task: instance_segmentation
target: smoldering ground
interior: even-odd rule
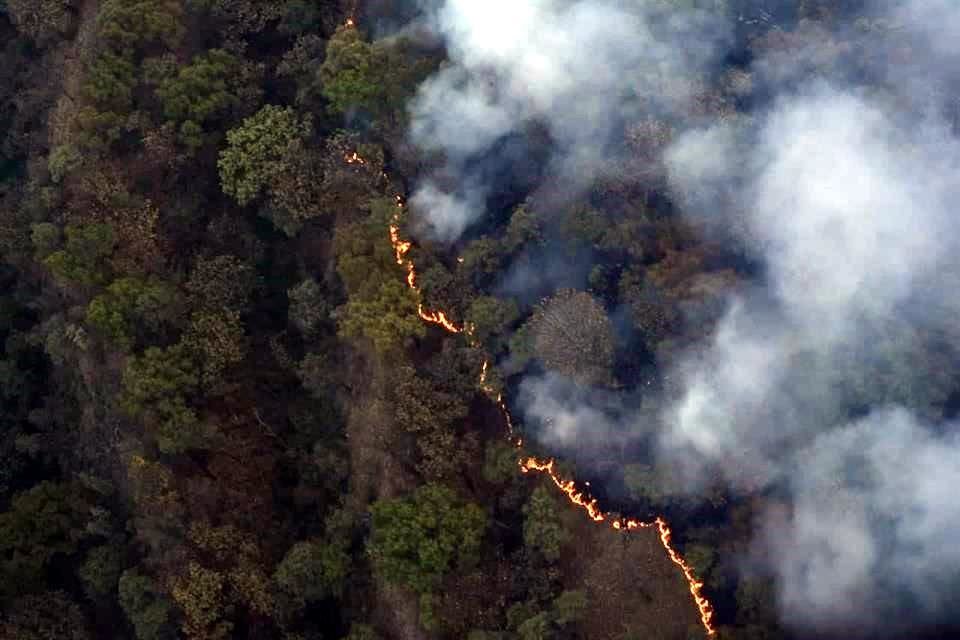
[[[664,410],[654,417],[614,394],[571,391],[570,384],[548,374],[523,381],[517,403],[530,421],[539,423],[542,443],[562,448],[588,441],[655,436],[659,462],[674,465],[693,493],[719,468],[734,492],[774,487],[786,497],[786,509],[772,509],[760,519],[754,551],[743,565],[776,576],[781,619],[800,635],[833,631],[874,637],[953,617],[953,597],[960,573],[960,547],[951,538],[960,526],[960,502],[950,494],[960,476],[959,428],[942,413],[960,378],[954,371],[960,358],[960,257],[954,208],[960,200],[960,144],[957,139],[960,7],[945,0],[866,3],[858,21],[799,26],[756,55],[748,70],[755,95],[747,112],[706,127],[681,130],[665,153],[671,197],[702,232],[740,243],[764,273],[732,300],[712,336],[670,365],[671,392],[655,400]],[[616,150],[621,123],[648,112],[668,113],[686,97],[662,90],[665,80],[710,70],[722,57],[734,26],[706,13],[669,13],[662,3],[564,2],[547,0],[519,3],[449,0],[431,5],[428,20],[449,45],[451,64],[425,83],[411,108],[413,140],[444,157],[443,175],[458,187],[446,190],[430,175],[421,182],[411,202],[438,238],[452,240],[483,218],[487,194],[496,187],[468,167],[532,119],[545,123],[554,142],[545,184],[572,193],[596,179],[603,156]]]

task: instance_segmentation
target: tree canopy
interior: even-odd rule
[[[426,484],[406,498],[378,501],[371,507],[373,532],[369,551],[378,568],[389,580],[405,585],[418,592],[428,592],[438,587],[443,577],[453,568],[467,566],[479,549],[487,524],[487,516],[479,506],[463,501],[449,488],[435,484]]]

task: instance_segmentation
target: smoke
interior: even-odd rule
[[[954,534],[960,519],[960,504],[952,490],[960,479],[960,438],[952,424],[947,435],[935,435],[932,426],[921,424],[903,408],[880,411],[844,427],[822,434],[796,456],[790,482],[794,512],[787,522],[768,521],[763,540],[777,558],[781,602],[786,621],[795,625],[854,623],[865,631],[875,632],[877,627],[901,631],[911,623],[940,616],[954,604],[960,553]],[[878,621],[863,614],[880,610],[887,615]]]
[[[949,493],[960,472],[957,425],[943,421],[937,411],[956,383],[951,371],[960,345],[956,309],[958,239],[953,207],[960,196],[960,146],[934,90],[899,101],[896,95],[837,84],[837,79],[796,84],[779,96],[769,110],[748,124],[729,123],[680,136],[666,157],[673,193],[692,211],[723,202],[719,223],[729,224],[766,268],[762,292],[734,300],[712,338],[676,366],[682,392],[664,413],[663,453],[696,479],[707,466],[724,468],[732,487],[779,486],[789,495],[789,516],[771,509],[763,522],[762,557],[776,577],[783,619],[795,628],[853,629],[871,636],[950,616],[960,565],[960,550],[948,534],[960,527],[960,505]],[[918,2],[899,7],[898,16],[924,11]],[[930,51],[954,54],[955,43],[946,48],[930,43]],[[952,6],[946,24],[960,15]],[[928,59],[915,68],[937,67]]]
[[[804,425],[811,411],[840,391],[828,371],[867,366],[892,331],[905,331],[912,324],[899,313],[905,304],[926,305],[932,313],[924,314],[925,329],[951,329],[951,316],[936,313],[936,301],[950,295],[957,271],[951,262],[957,246],[950,209],[960,192],[957,174],[960,147],[938,122],[916,122],[906,132],[868,100],[818,83],[802,94],[782,99],[767,117],[744,164],[749,170],[736,181],[742,185],[737,210],[745,214],[738,223],[767,267],[764,297],[737,301],[720,324],[712,344],[683,371],[686,393],[671,415],[672,439],[688,443],[703,456],[718,458],[731,455],[744,444],[769,441],[769,420],[778,420],[774,449]],[[714,179],[704,162],[684,163],[689,157],[738,157],[729,135],[697,132],[681,138],[668,157],[672,185],[680,195]],[[821,375],[812,381],[791,373],[799,365]]]
[[[433,183],[429,182],[422,185],[411,197],[410,204],[415,210],[429,212],[429,225],[433,234],[440,239],[451,240],[460,236],[465,231],[474,211],[482,209],[485,192],[483,187],[462,190],[461,194],[455,194],[442,191]]]
[[[541,376],[527,376],[520,385],[517,401],[523,408],[524,423],[537,431],[539,441],[555,451],[575,448],[579,455],[608,448],[613,441],[637,436],[628,429],[627,411],[618,395],[602,389],[587,389],[556,373],[548,373]]]
[[[411,107],[413,141],[425,150],[441,154],[443,167],[420,183],[410,201],[437,239],[453,241],[484,214],[484,204],[494,186],[483,178],[483,163],[499,161],[492,152],[500,141],[534,123],[544,125],[551,139],[550,182],[572,193],[588,185],[604,164],[623,120],[643,108],[675,109],[690,96],[686,80],[707,67],[727,33],[721,21],[703,11],[671,12],[667,3],[608,0],[530,0],[522,3],[505,0],[447,0],[427,10],[429,24],[448,44],[450,63],[423,84]],[[452,193],[440,187],[452,178],[457,187]]]
[[[671,193],[688,217],[735,240],[764,271],[753,289],[740,288],[710,339],[688,352],[667,374],[677,393],[664,398],[660,419],[626,408],[610,394],[600,398],[554,376],[530,377],[521,384],[519,403],[545,443],[560,448],[587,446],[598,440],[625,441],[660,429],[659,455],[683,471],[693,491],[720,467],[734,492],[774,488],[788,506],[762,514],[754,558],[775,576],[783,620],[800,631],[850,629],[872,636],[910,625],[951,616],[960,558],[952,533],[960,529],[960,502],[950,496],[960,477],[960,426],[941,416],[959,378],[952,373],[960,353],[960,241],[953,213],[960,196],[960,147],[955,132],[960,122],[960,5],[946,0],[877,0],[856,24],[802,25],[788,34],[773,32],[774,48],[754,51],[750,113],[706,127],[678,131],[665,155]],[[695,11],[672,12],[661,2],[446,0],[428,14],[433,28],[448,44],[451,63],[424,84],[412,106],[412,140],[441,159],[441,167],[421,181],[411,202],[438,238],[452,242],[483,216],[485,203],[497,186],[488,177],[498,143],[537,122],[551,137],[550,182],[574,192],[594,181],[615,149],[623,124],[649,114],[681,116],[699,73],[710,71],[729,33],[713,14]]]

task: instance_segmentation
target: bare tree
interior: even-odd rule
[[[531,322],[535,354],[545,366],[584,385],[610,384],[614,351],[613,329],[606,311],[589,293],[572,290],[562,290],[538,307]]]

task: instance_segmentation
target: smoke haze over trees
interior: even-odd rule
[[[0,639],[543,640],[663,638],[775,639],[956,637],[960,483],[960,250],[954,208],[960,197],[960,5],[939,0],[0,0]],[[706,627],[672,549],[700,580],[716,615]],[[600,524],[570,503],[580,490],[610,511]],[[620,516],[669,522],[669,544],[655,527],[628,529]],[[517,464],[520,455],[551,461],[549,475]]]
[[[716,330],[675,362],[658,438],[661,456],[680,466],[691,485],[702,484],[703,468],[719,468],[733,487],[775,486],[789,490],[788,516],[772,508],[754,556],[777,575],[782,612],[793,626],[849,625],[867,633],[895,630],[882,612],[932,619],[950,615],[949,586],[958,564],[942,535],[959,524],[956,503],[947,496],[956,468],[954,427],[941,416],[954,376],[943,369],[956,361],[956,227],[951,208],[958,198],[955,81],[948,72],[956,63],[956,7],[919,2],[866,3],[856,19],[801,23],[790,35],[771,31],[756,51],[749,80],[766,96],[745,114],[732,114],[706,126],[684,115],[698,98],[684,82],[726,55],[735,24],[725,24],[709,2],[662,20],[665,3],[642,3],[642,11],[606,2],[536,2],[515,10],[450,1],[433,18],[456,64],[426,81],[413,105],[413,138],[444,153],[443,176],[455,175],[453,193],[441,194],[428,178],[412,202],[440,238],[451,240],[485,215],[484,196],[497,185],[485,184],[467,168],[469,157],[487,155],[501,138],[543,121],[554,141],[547,188],[572,194],[608,169],[603,156],[619,153],[608,142],[641,95],[660,117],[681,127],[663,151],[671,192],[695,224],[709,234],[726,234],[764,269],[754,288],[730,298]],[[539,381],[525,394],[529,415],[544,422],[543,441],[564,443],[649,434],[650,426],[607,417],[590,403],[572,407]],[[920,487],[912,470],[919,459],[929,459]],[[821,14],[845,10],[822,5]]]

